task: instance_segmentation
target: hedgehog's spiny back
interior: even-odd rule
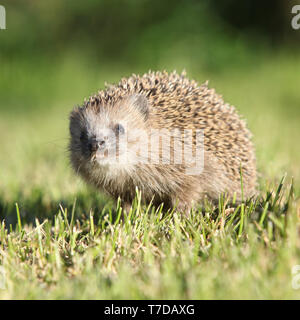
[[[164,72],[152,72],[150,71],[142,76],[133,74],[130,78],[122,78],[117,85],[106,84],[106,89],[100,91],[96,94],[92,96],[87,100],[85,100],[85,106],[98,106],[110,104],[114,104],[125,96],[137,93],[142,94],[153,101],[160,100],[159,96],[174,96],[191,94],[192,90],[197,90],[197,84],[195,81],[187,79],[184,72],[180,75],[175,72],[170,73]]]

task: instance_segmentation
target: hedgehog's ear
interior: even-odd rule
[[[140,94],[134,94],[130,96],[129,97],[129,101],[130,105],[137,109],[143,115],[145,120],[147,120],[149,115],[149,110],[148,101],[146,97],[144,95]]]

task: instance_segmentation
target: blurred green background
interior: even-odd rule
[[[86,187],[71,171],[67,157],[68,127],[68,114],[75,105],[82,103],[84,98],[104,87],[104,82],[114,82],[133,73],[143,73],[149,70],[186,70],[188,75],[200,83],[209,80],[209,84],[222,94],[226,102],[232,103],[247,120],[256,146],[261,188],[280,179],[286,173],[296,179],[296,190],[299,190],[300,136],[299,128],[300,118],[300,52],[299,48],[300,30],[293,30],[291,26],[291,8],[298,1],[275,0],[262,2],[257,0],[227,1],[190,0],[180,1],[134,0],[87,0],[83,1],[59,0],[44,1],[32,0],[0,1],[6,7],[7,30],[0,30],[0,209],[2,215],[14,210],[15,201],[34,210],[38,203],[43,203],[45,208],[64,200],[72,199],[87,191]]]

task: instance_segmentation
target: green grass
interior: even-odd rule
[[[299,82],[300,61],[295,54],[280,53],[229,71],[212,73],[187,70],[188,74],[200,82],[210,79],[210,84],[244,115],[254,136],[260,174],[260,196],[238,206],[221,197],[217,208],[208,203],[194,209],[188,219],[175,211],[164,215],[161,209],[141,206],[138,193],[131,212],[120,221],[121,206],[86,186],[71,170],[67,160],[68,114],[72,107],[103,86],[104,81],[116,81],[122,76],[147,70],[128,70],[121,66],[92,66],[89,61],[71,54],[50,61],[6,61],[1,71],[0,84],[1,105],[0,110],[0,223],[0,272],[5,271],[6,289],[0,291],[0,298],[17,299],[111,298],[126,299],[152,298],[203,299],[260,298],[300,299],[300,291],[292,288],[292,266],[300,264],[299,221],[300,153],[299,142],[300,99]],[[162,62],[156,68],[180,69],[187,65],[186,61]]]
[[[266,194],[264,198],[232,207],[221,197],[219,207],[214,208],[208,204],[199,210],[193,211],[188,219],[175,212],[163,214],[161,208],[142,207],[137,195],[132,211],[120,221],[121,207],[119,202],[116,209],[89,210],[88,205],[77,206],[76,202],[68,209],[61,205],[52,218],[44,219],[36,217],[34,225],[23,224],[16,204],[17,223],[9,232],[2,223],[0,239],[1,260],[6,272],[6,290],[0,291],[1,298],[53,299],[66,298],[154,299],[159,298],[169,299],[252,298],[300,298],[299,292],[291,288],[291,268],[300,258],[298,247],[300,242],[295,232],[296,219],[292,196],[291,187],[281,189],[282,184],[273,194]],[[87,194],[84,198],[92,197]]]

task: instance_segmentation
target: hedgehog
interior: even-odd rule
[[[150,71],[143,75],[133,75],[127,78],[122,78],[118,84],[106,85],[105,89],[85,100],[83,105],[75,107],[70,114],[70,137],[69,150],[72,167],[87,183],[117,199],[121,199],[124,209],[129,211],[138,189],[143,203],[151,203],[156,206],[163,205],[165,209],[175,208],[181,212],[188,213],[194,205],[199,204],[206,199],[217,202],[222,193],[239,202],[255,195],[257,178],[254,146],[251,140],[252,136],[244,120],[240,118],[235,108],[229,104],[224,102],[222,97],[216,93],[215,89],[209,88],[207,82],[200,85],[195,81],[187,78],[185,73]]]

